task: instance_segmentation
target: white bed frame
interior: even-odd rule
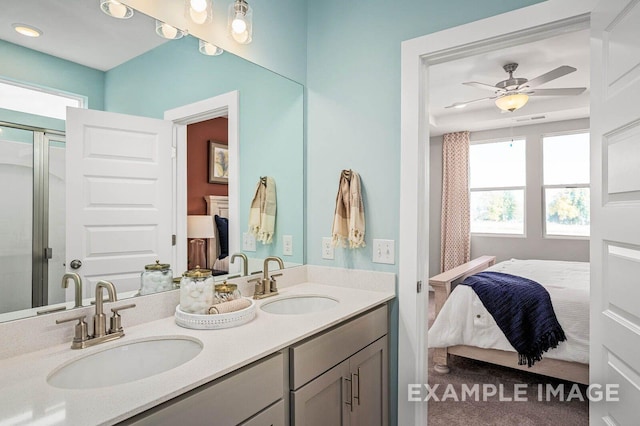
[[[450,347],[434,349],[434,371],[445,374],[449,373],[448,358],[449,354],[465,357],[525,371],[584,384],[589,384],[589,365],[581,363],[545,358],[537,363],[532,367],[518,365],[518,356],[513,352],[462,345]],[[435,310],[436,317],[455,286],[469,276],[479,272],[495,264],[496,256],[482,256],[469,262],[430,278],[429,283],[435,292]]]
[[[229,216],[229,197],[226,195],[222,196],[214,195],[209,195],[204,197],[207,204],[207,215],[213,216],[217,215],[221,217],[228,218]],[[220,253],[218,232],[214,221],[214,226],[215,238],[208,239],[207,260],[207,268],[213,268],[214,264]]]

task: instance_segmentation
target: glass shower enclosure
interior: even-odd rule
[[[65,244],[65,139],[63,133],[8,123],[0,123],[0,195],[3,207],[0,211],[0,313],[11,312],[65,301],[65,291],[59,283],[64,272]]]

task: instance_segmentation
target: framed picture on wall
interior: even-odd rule
[[[228,153],[228,145],[211,140],[209,142],[209,183],[213,183],[228,184],[228,166],[229,162]]]

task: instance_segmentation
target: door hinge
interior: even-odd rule
[[[417,281],[417,293],[421,293],[422,291],[422,281],[420,280],[421,281]]]
[[[172,245],[173,246],[175,246],[176,245],[176,241],[177,239],[175,234],[172,234],[172,239],[171,237]]]
[[[45,247],[47,248],[44,248],[44,258],[47,259],[52,259],[53,253],[53,249],[49,247]]]
[[[176,158],[177,154],[177,151],[175,147],[172,147],[171,159],[172,158]]]

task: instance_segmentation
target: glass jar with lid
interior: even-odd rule
[[[236,284],[230,284],[225,281],[221,284],[215,285],[214,290],[214,304],[225,302],[242,298],[240,291],[238,289]]]
[[[206,314],[208,310],[214,303],[214,280],[211,270],[197,267],[187,271],[183,275],[180,284],[180,309],[184,312],[196,314]]]
[[[145,269],[141,275],[141,286],[139,292],[140,295],[145,295],[170,290],[174,288],[173,281],[173,274],[169,264],[164,264],[157,260],[155,264],[151,264],[145,265]]]

